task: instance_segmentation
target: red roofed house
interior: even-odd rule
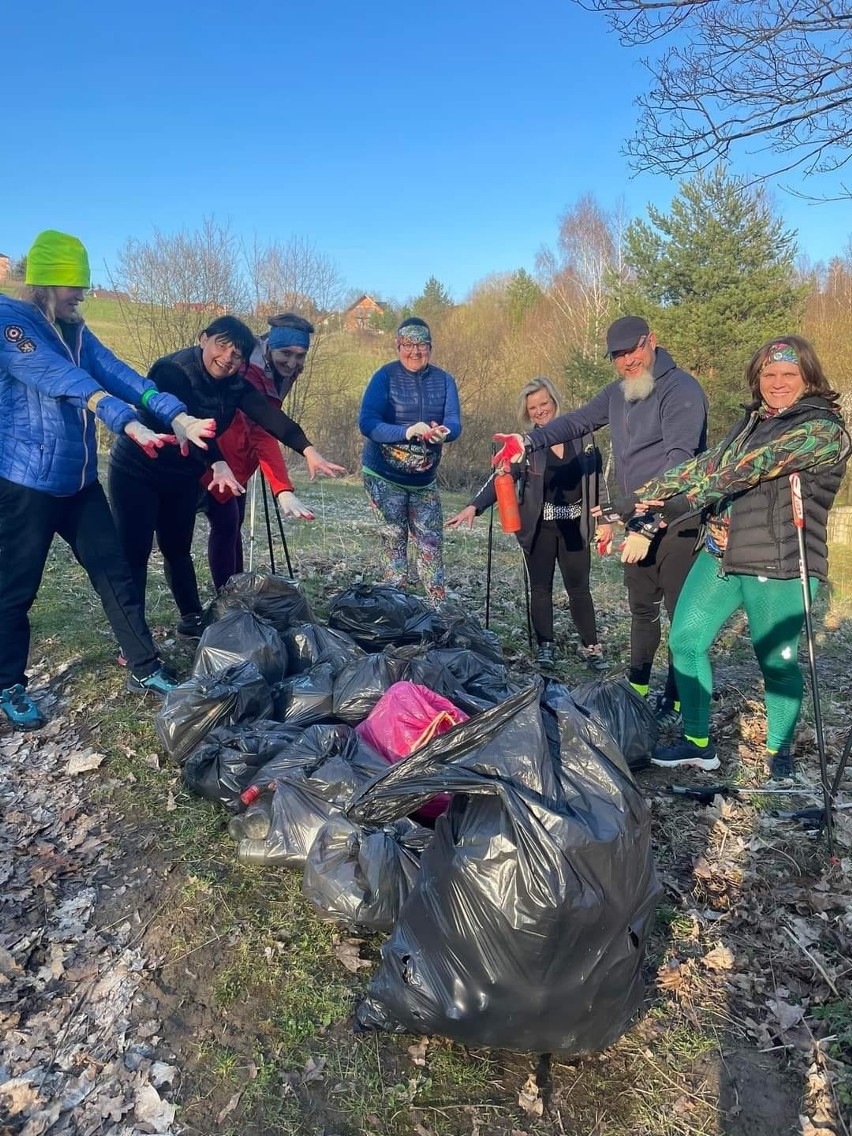
[[[345,331],[363,331],[368,329],[370,325],[370,320],[373,315],[382,315],[386,309],[386,304],[373,298],[368,295],[364,294],[353,304],[342,313],[342,323]]]

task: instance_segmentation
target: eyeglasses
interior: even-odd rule
[[[419,352],[426,353],[431,350],[431,344],[419,342],[406,341],[404,340],[399,343],[399,349],[407,353],[412,353]]]
[[[636,353],[644,348],[648,340],[649,335],[642,335],[633,348],[624,350],[618,350],[610,353],[610,357],[613,361]]]

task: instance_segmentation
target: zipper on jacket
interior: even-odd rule
[[[81,369],[80,364],[82,341],[83,322],[77,323],[76,357],[62,335],[53,323],[38,308],[40,316],[59,340],[66,353],[70,358],[75,367]],[[79,490],[85,489],[86,478],[89,462],[89,451],[86,443],[87,419],[88,409],[84,406],[80,409],[82,430],[82,445],[84,456],[81,479]],[[97,446],[97,439],[94,444]]]

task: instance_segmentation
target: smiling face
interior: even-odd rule
[[[759,383],[760,397],[769,408],[776,410],[786,409],[794,404],[805,393],[806,385],[798,365],[789,361],[782,360],[768,362],[761,370]]]
[[[655,335],[651,333],[646,336],[642,336],[635,346],[629,350],[612,352],[612,360],[616,370],[621,378],[630,381],[650,371],[653,365],[656,345]]]
[[[55,286],[54,291],[54,314],[56,319],[64,322],[75,323],[80,321],[82,317],[78,310],[78,306],[84,300],[85,289],[60,286]]]
[[[270,365],[285,385],[292,385],[302,372],[304,368],[308,350],[304,347],[292,346],[267,350],[267,358]]]
[[[208,374],[215,379],[221,379],[232,376],[237,372],[244,361],[242,353],[226,337],[202,333],[199,339],[202,352],[203,365]]]
[[[543,426],[550,422],[556,416],[557,408],[555,403],[549,392],[545,389],[541,389],[526,396],[526,412],[527,416],[534,426]]]

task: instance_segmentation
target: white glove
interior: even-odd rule
[[[209,449],[204,439],[215,437],[216,431],[216,420],[211,418],[201,419],[189,415],[185,413],[180,413],[172,420],[171,425],[181,451],[182,456],[188,456],[190,443],[203,450]]]
[[[154,432],[137,420],[132,420],[125,427],[123,432],[142,449],[149,458],[157,458],[159,449],[168,444],[174,444],[176,439],[173,435],[163,434]]]
[[[211,468],[212,478],[207,490],[215,489],[221,492],[228,490],[235,496],[244,495],[246,491],[236,478],[227,462],[223,461],[217,461],[212,464]]]
[[[433,444],[442,444],[446,439],[450,432],[449,428],[441,424],[433,423],[428,432],[424,437],[425,440]]]
[[[429,433],[431,428],[426,422],[420,421],[408,427],[405,434],[406,440],[411,440],[415,438],[419,438]]]
[[[282,515],[310,521],[314,520],[314,513],[304,506],[292,491],[285,490],[278,493],[276,499]]]
[[[629,532],[626,537],[622,550],[621,561],[628,564],[639,563],[645,558],[649,550],[651,543],[650,538],[638,532]]]

